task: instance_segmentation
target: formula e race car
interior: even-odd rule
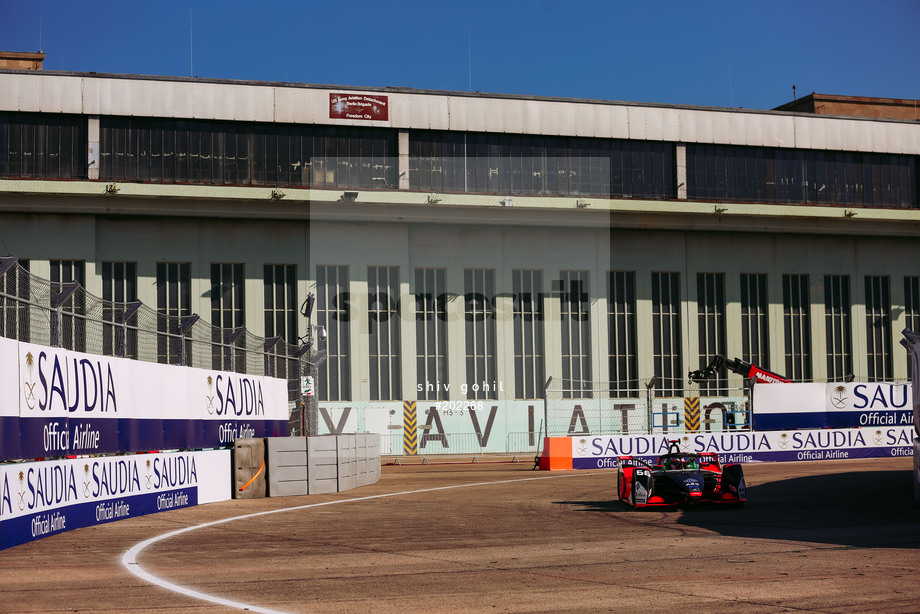
[[[744,478],[741,464],[732,464],[721,467],[716,453],[687,453],[681,452],[677,441],[670,441],[667,454],[660,456],[655,464],[651,465],[640,459],[629,456],[618,456],[618,499],[636,508],[705,503],[703,502],[743,504],[746,499]]]

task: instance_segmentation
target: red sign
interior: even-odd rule
[[[388,121],[388,96],[382,96],[352,94],[330,93],[330,119],[350,119],[380,121]]]

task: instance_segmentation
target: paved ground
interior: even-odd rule
[[[200,523],[286,508],[292,509],[200,528],[154,543],[137,554],[141,567],[164,581],[251,606],[288,612],[564,612],[607,611],[662,612],[685,610],[720,613],[736,607],[746,612],[920,612],[920,510],[913,505],[909,458],[745,465],[749,502],[744,508],[635,512],[613,501],[616,472],[531,472],[529,463],[386,466],[379,484],[336,495],[228,502],[163,513],[74,531],[0,552],[0,612],[229,612],[238,610],[175,593],[142,580],[122,567],[122,554],[143,540]],[[489,484],[348,501],[360,497],[483,483]]]

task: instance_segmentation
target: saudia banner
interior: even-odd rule
[[[912,388],[910,383],[829,383],[825,384],[782,384],[758,385],[754,387],[753,426],[755,431],[813,428],[836,428],[908,426],[913,424]]]
[[[0,460],[149,450],[223,447],[237,438],[287,435],[287,384],[280,379],[141,362],[93,355],[0,339]]]
[[[670,441],[677,439],[682,450],[691,453],[710,452],[718,454],[721,464],[736,463],[912,456],[913,426],[854,429],[799,430],[783,432],[763,432],[688,434],[676,436],[655,435],[572,437],[573,469],[617,468],[619,456],[634,456],[651,463],[660,455],[667,453]]]
[[[230,450],[174,453],[158,453],[111,457],[84,458],[0,465],[0,550],[61,532],[141,515],[230,499]]]

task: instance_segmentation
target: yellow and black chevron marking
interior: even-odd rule
[[[418,431],[417,408],[417,403],[413,401],[404,401],[403,405],[404,409],[404,455],[413,455],[417,454],[418,448]]]
[[[700,410],[700,397],[688,397],[684,399],[684,414],[686,429],[689,432],[698,432],[700,428],[701,413]]]

